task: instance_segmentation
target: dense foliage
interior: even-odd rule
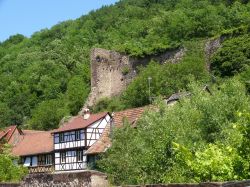
[[[250,39],[249,35],[243,35],[245,36],[236,37],[228,40],[223,43],[223,47],[220,49],[214,57],[212,63],[212,68],[214,69],[214,73],[217,75],[224,77],[228,76],[233,76],[247,70],[249,68],[250,64]]]
[[[250,77],[250,37],[248,33],[244,35],[228,39],[224,42],[223,43],[223,47],[217,51],[212,60],[212,62],[211,67],[214,74],[219,77],[226,78],[234,76],[239,76],[247,86],[249,93],[250,91],[250,81],[249,83]]]
[[[0,157],[0,182],[13,182],[20,181],[27,173],[27,169],[21,166],[17,165],[17,159],[19,159],[15,157],[10,154],[10,148],[9,146],[5,144],[1,144]]]
[[[113,135],[112,146],[102,158],[99,162],[99,166],[103,171],[108,173],[113,183],[118,184],[134,184],[180,182],[195,182],[240,180],[249,178],[250,163],[249,156],[249,146],[250,102],[249,98],[246,94],[244,86],[238,80],[229,80],[220,85],[213,86],[212,91],[212,95],[202,90],[201,84],[191,84],[188,89],[193,94],[189,97],[183,98],[180,102],[173,106],[168,106],[159,103],[157,111],[148,111],[138,123],[136,129],[127,124],[122,129],[116,129]]]
[[[89,54],[92,47],[101,47],[127,53],[129,55],[141,57],[185,45],[183,41],[214,36],[237,27],[248,25],[250,21],[250,5],[247,0],[198,0],[122,0],[114,5],[104,7],[76,20],[63,22],[49,29],[45,29],[35,33],[29,38],[19,35],[12,36],[0,44],[0,123],[2,127],[11,124],[26,124],[35,129],[49,129],[56,128],[62,115],[75,115],[79,110],[86,99],[90,89],[90,81]],[[183,64],[175,67],[171,65],[161,70],[165,78],[156,83],[160,76],[156,75],[153,87],[154,96],[160,94],[167,95],[174,91],[184,89],[187,81],[184,74],[191,74],[197,79],[204,79],[204,72],[201,68],[203,59],[190,58],[185,60]],[[145,88],[145,82],[144,78],[149,70],[143,70],[141,77],[135,81],[124,95],[125,102],[121,102],[124,107],[143,105],[148,102],[146,98],[147,93],[137,93],[135,89]],[[46,111],[51,111],[52,104],[55,112],[49,114],[49,118],[45,119]],[[160,67],[151,68],[153,73]],[[173,79],[175,72],[179,80]],[[140,99],[134,103],[136,96]],[[113,108],[122,108],[118,106]]]

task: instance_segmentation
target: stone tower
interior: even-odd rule
[[[130,62],[129,56],[123,55],[119,53],[112,51],[107,50],[98,48],[94,48],[91,53],[91,92],[87,102],[85,105],[88,106],[92,106],[97,101],[102,98],[108,97],[109,98],[120,94],[127,86],[136,75],[136,72],[134,71]]]
[[[138,66],[146,66],[151,60],[155,60],[162,64],[168,62],[173,63],[177,63],[181,59],[185,52],[185,49],[183,48],[176,49],[162,53],[157,55],[146,56],[145,58],[132,58],[126,55],[113,51],[97,48],[96,48],[91,51],[91,92],[85,106],[92,106],[102,98],[110,98],[114,96],[120,95],[137,74]]]

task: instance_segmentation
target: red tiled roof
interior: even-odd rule
[[[48,153],[53,151],[53,136],[51,135],[51,131],[42,132],[40,131],[36,132],[32,131],[30,134],[27,130],[25,131],[24,129],[24,134],[22,137],[23,139],[12,149],[12,153],[17,156],[34,155],[44,153]]]
[[[114,113],[114,122],[115,126],[120,127],[123,125],[125,119],[126,120],[132,125],[135,124],[137,120],[141,117],[146,108],[149,108],[147,107],[141,107],[137,108],[129,109],[126,110]]]
[[[67,131],[73,130],[76,129],[80,129],[85,128],[97,121],[104,117],[109,113],[106,112],[102,112],[104,113],[95,114],[91,114],[89,118],[86,120],[84,119],[82,115],[80,115],[73,117],[61,127],[53,131],[52,133]]]
[[[22,130],[22,131],[24,135],[29,134],[36,133],[43,132],[45,131],[32,130]]]
[[[139,107],[141,108],[137,108],[129,109],[127,110],[114,113],[114,117],[113,118],[114,122],[114,126],[119,128],[122,127],[124,119],[128,120],[129,123],[134,126],[136,122],[142,115],[145,110],[151,107]],[[104,131],[102,134],[102,135],[99,140],[98,140],[87,150],[85,154],[91,155],[92,154],[96,154],[105,152],[107,148],[109,148],[111,145],[111,141],[109,137],[110,131],[110,124],[108,124],[104,130]]]
[[[0,140],[3,138],[5,138],[7,142],[9,141],[12,135],[17,127],[16,125],[11,125],[13,126],[10,126],[6,128],[2,131],[0,133]]]

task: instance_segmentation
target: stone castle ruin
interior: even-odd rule
[[[91,92],[85,106],[93,106],[99,100],[103,98],[110,98],[118,95],[122,93],[133,79],[135,78],[138,72],[138,67],[148,65],[151,60],[155,60],[162,64],[167,63],[178,63],[183,56],[185,52],[185,48],[174,49],[176,50],[167,51],[158,55],[154,55],[148,56],[144,58],[134,58],[127,55],[112,51],[98,48],[94,48],[91,53]]]

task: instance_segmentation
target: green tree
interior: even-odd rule
[[[32,112],[32,117],[30,121],[29,122],[31,128],[33,129],[48,130],[58,128],[60,120],[65,116],[68,115],[68,111],[66,107],[63,99],[52,99],[54,100],[49,100],[41,102]]]
[[[217,75],[223,77],[228,77],[236,75],[246,70],[250,65],[250,40],[249,35],[243,35],[245,36],[241,36],[234,38],[228,40],[223,43],[223,47],[216,53],[212,60],[212,64],[211,65],[212,69],[216,76]]]
[[[18,159],[10,154],[10,150],[9,146],[5,144],[1,147],[0,156],[0,182],[16,182],[21,180],[27,173],[27,169],[22,166],[18,165],[15,163]]]
[[[69,81],[66,93],[66,97],[67,103],[68,108],[72,115],[73,115],[77,114],[83,105],[85,100],[90,92],[88,84],[86,84],[81,76],[75,76]]]

